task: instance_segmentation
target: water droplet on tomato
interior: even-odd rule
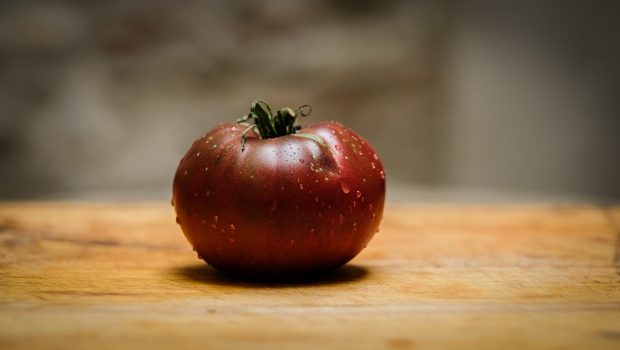
[[[376,169],[376,164],[373,162],[371,162],[371,165],[372,169]]]
[[[196,155],[196,157],[199,157],[200,156],[200,152],[197,152]]]
[[[339,224],[343,224],[346,220],[346,218],[341,214],[339,214]]]
[[[373,157],[376,161],[377,160],[379,159],[376,153],[374,155],[373,153]]]
[[[348,194],[350,192],[350,188],[348,184],[346,182],[342,181],[341,180],[340,185],[341,189],[343,193]]]
[[[217,224],[219,220],[219,218],[217,215],[213,217],[214,224]]]
[[[206,191],[205,194],[205,196],[209,197],[211,192],[210,191]]]
[[[230,230],[234,231],[236,228],[234,224],[230,224],[229,227]]]
[[[385,179],[385,174],[383,170],[381,172],[380,170],[380,175],[381,179]]]
[[[372,219],[374,220],[376,217],[376,213],[372,213]]]
[[[340,145],[338,144],[335,145],[336,150],[340,150],[339,151],[342,149]]]
[[[235,243],[235,239],[231,237],[229,239],[230,244],[231,243]]]
[[[292,246],[295,242],[295,240],[293,239],[292,240],[291,238],[290,243]]]
[[[205,170],[205,172],[208,172],[208,169],[210,168],[206,167]]]
[[[319,202],[319,199],[317,195],[315,198],[316,203],[317,202]]]
[[[360,198],[362,194],[361,191],[357,190],[356,193],[356,197],[359,198]]]
[[[303,184],[300,183],[299,186],[299,188],[303,190],[304,186],[303,188]]]

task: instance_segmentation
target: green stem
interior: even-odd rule
[[[265,139],[288,135],[296,133],[301,127],[295,124],[296,119],[298,114],[302,116],[306,116],[310,114],[312,108],[308,105],[304,105],[298,108],[297,113],[292,109],[287,107],[278,110],[274,115],[268,103],[261,99],[257,99],[251,104],[250,113],[247,117],[238,118],[238,122],[244,122],[250,119],[254,120],[254,125],[263,140]],[[241,139],[243,144],[244,139]],[[249,127],[246,131],[249,131]]]

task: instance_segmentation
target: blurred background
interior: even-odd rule
[[[388,180],[389,201],[620,201],[620,1],[385,1],[345,0],[301,1],[272,0],[256,1],[49,1],[3,0],[0,7],[0,199],[169,200],[174,170],[192,140],[219,122],[230,121],[247,112],[251,101],[260,96],[276,107],[312,104],[314,113],[304,121],[336,119],[358,132],[373,144],[385,164]]]

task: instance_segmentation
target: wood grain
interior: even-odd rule
[[[324,276],[294,281],[240,281],[217,273],[196,258],[175,223],[170,206],[150,203],[0,203],[0,349],[118,348],[131,349],[148,346],[156,349],[201,348],[216,349],[322,349],[503,348],[620,348],[620,208],[592,206],[406,206],[387,207],[381,231],[362,254],[346,267]]]

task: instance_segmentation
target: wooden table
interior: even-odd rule
[[[582,206],[388,206],[381,230],[365,251],[346,267],[319,279],[286,283],[241,281],[222,276],[197,259],[176,225],[170,205],[127,203],[6,203],[0,205],[0,349],[135,348],[270,349],[383,349],[440,348],[452,349],[551,348],[599,348],[620,349],[620,257],[619,253],[620,207]]]

